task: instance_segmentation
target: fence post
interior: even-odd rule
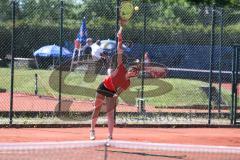
[[[236,48],[235,50],[236,54],[236,58],[235,67],[236,68],[235,71],[235,98],[234,107],[233,118],[233,122],[234,126],[236,124],[237,114],[237,106],[238,98],[237,100],[238,94],[238,78],[239,62],[239,55],[238,51],[239,47],[238,46],[234,47]]]
[[[218,97],[218,113],[220,117],[221,107],[221,103],[222,97],[221,99],[222,91],[222,52],[223,36],[223,27],[224,29],[223,15],[224,11],[223,8],[221,8],[220,13],[221,18],[220,21],[221,28],[220,31],[220,48],[219,63],[219,84],[218,88],[219,86]]]
[[[142,61],[141,70],[141,98],[136,101],[138,101],[137,105],[138,103],[138,108],[139,112],[143,113],[144,111],[145,113],[145,106],[144,91],[144,86],[145,70],[145,57],[144,55],[146,51],[146,29],[147,21],[146,23],[147,18],[146,11],[147,11],[146,7],[147,3],[143,3],[144,21],[143,36],[143,48],[142,59],[141,63]]]
[[[34,92],[36,97],[38,94],[38,75],[39,74],[35,73],[35,91]]]
[[[209,126],[211,123],[211,119],[212,113],[211,115],[212,105],[211,103],[212,99],[212,75],[213,71],[212,73],[213,67],[213,60],[215,45],[215,15],[216,13],[215,8],[216,10],[215,3],[212,8],[212,21],[211,36],[211,45],[210,60],[210,65],[209,80],[209,97],[208,112],[208,122]]]
[[[238,46],[236,45],[234,45],[233,49],[234,49],[232,61],[232,86],[231,103],[231,114],[230,121],[231,119],[231,124],[236,124],[236,120],[237,116],[236,118],[237,106],[237,93],[238,77],[238,70],[239,66],[238,62],[239,64]]]
[[[115,33],[116,48],[117,48],[118,40],[117,35],[119,27],[119,20],[120,16],[119,9],[121,1],[122,0],[116,0],[117,4],[116,2],[116,33],[115,31],[116,35]],[[116,105],[114,108],[114,124],[116,124]]]
[[[63,8],[64,10],[63,0],[61,0],[60,3],[60,48],[59,63],[59,91],[58,106],[58,110],[60,113],[61,109],[61,103],[62,95],[61,97],[62,87],[62,63],[61,65],[62,59],[62,55],[63,39]]]
[[[11,84],[10,88],[11,86],[10,93],[10,106],[9,119],[9,123],[11,126],[13,119],[13,100],[14,84],[14,65],[15,49],[15,25],[16,11],[15,13],[16,5],[16,1],[14,0],[12,0],[12,30],[11,47]]]
[[[233,115],[234,105],[235,99],[234,101],[235,95],[235,65],[236,59],[235,61],[236,57],[235,50],[235,46],[233,47],[234,49],[232,57],[232,86],[231,101],[231,112],[230,119],[230,123],[233,124]]]

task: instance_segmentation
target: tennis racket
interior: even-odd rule
[[[131,1],[132,0],[123,0],[125,1],[121,2],[120,9],[120,18],[125,21],[128,21],[131,17],[132,16],[134,11],[134,7]]]

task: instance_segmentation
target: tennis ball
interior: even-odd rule
[[[135,6],[134,10],[137,11],[139,10],[139,7],[137,6]]]

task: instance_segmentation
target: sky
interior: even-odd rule
[[[76,3],[81,3],[83,1],[81,0],[75,0],[78,2]]]

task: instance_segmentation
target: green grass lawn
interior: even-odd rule
[[[146,100],[146,104],[163,107],[168,106],[181,106],[204,105],[208,105],[208,98],[206,94],[200,87],[208,87],[208,83],[202,81],[182,79],[167,78],[165,79],[146,79],[144,88]],[[38,76],[38,90],[39,95],[54,96],[58,97],[58,87],[59,81],[58,77],[59,73],[58,71],[46,70],[35,70],[19,69],[15,69],[14,84],[14,91],[23,93],[34,94],[35,86],[35,74],[39,75]],[[65,98],[80,100],[93,100],[95,95],[95,91],[100,82],[102,81],[105,76],[99,75],[94,78],[93,79],[94,75],[90,75],[90,78],[85,76],[84,73],[74,72],[62,72],[63,76],[62,95]],[[141,88],[141,79],[139,78],[132,79],[131,87],[125,92],[121,96],[120,102],[126,102],[131,104],[135,104],[136,99],[138,92]],[[10,68],[1,68],[0,71],[1,75],[0,80],[0,88],[5,88],[10,91]],[[228,104],[230,101],[230,92],[222,89],[224,99]]]

